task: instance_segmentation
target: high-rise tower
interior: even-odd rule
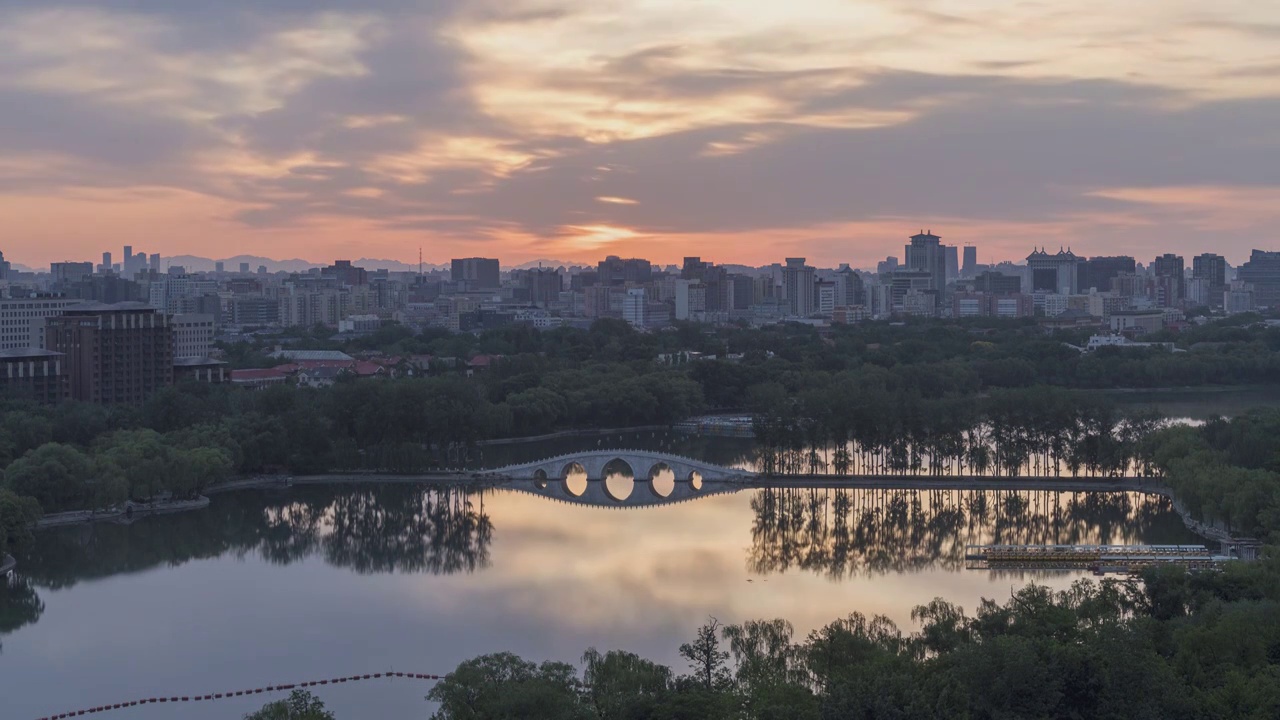
[[[929,273],[931,280],[930,290],[935,290],[939,305],[946,285],[947,275],[946,248],[940,244],[940,238],[929,231],[910,236],[911,243],[905,247],[905,268],[912,271]]]

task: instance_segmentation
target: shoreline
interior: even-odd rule
[[[1273,390],[1280,394],[1280,385],[1270,384],[1250,384],[1246,385],[1209,385],[1187,386],[1172,386],[1145,388],[1114,388],[1106,389],[1070,388],[1076,392],[1111,394],[1121,395],[1138,394],[1176,394],[1180,393],[1193,394],[1199,393],[1214,394],[1237,392],[1242,394],[1262,390]]]
[[[496,488],[503,481],[482,471],[463,471],[419,474],[339,473],[300,476],[284,475],[261,475],[231,481],[207,488],[199,499],[143,506],[135,505],[132,517],[125,511],[109,512],[75,511],[47,516],[35,524],[36,530],[100,522],[111,522],[204,509],[212,502],[209,496],[247,490],[287,489],[300,485],[383,484],[474,484],[476,489]],[[769,489],[829,489],[942,490],[971,489],[981,491],[1034,491],[1036,483],[1029,478],[993,476],[989,478],[878,476],[865,477],[833,476],[754,477],[745,477],[735,483],[743,490]],[[1101,478],[1063,478],[1043,484],[1058,485],[1055,492],[1136,492],[1161,496],[1169,499],[1186,528],[1207,541],[1228,543],[1234,539],[1227,529],[1192,518],[1170,489],[1153,478]]]
[[[480,447],[510,445],[573,437],[590,437],[606,435],[617,433],[640,432],[672,429],[675,424],[662,424],[601,429],[573,429],[533,436],[525,436],[510,438],[502,438],[477,441],[475,446]]]
[[[34,524],[36,530],[56,527],[60,527],[101,522],[126,522],[147,516],[169,514],[207,508],[211,500],[202,494],[199,498],[190,500],[166,501],[154,503],[127,503],[124,509],[100,511],[84,510],[47,514]]]

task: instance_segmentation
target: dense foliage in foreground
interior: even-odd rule
[[[1186,718],[1272,718],[1280,716],[1280,562],[1234,565],[1219,573],[1188,574],[1174,567],[1150,573],[1143,581],[1080,581],[1064,592],[1029,585],[1002,604],[984,600],[973,616],[940,599],[912,611],[922,628],[906,635],[885,618],[852,614],[797,640],[785,619],[721,626],[713,620],[679,651],[689,664],[685,675],[627,652],[587,650],[582,671],[557,661],[536,664],[503,652],[466,661],[432,690],[428,698],[439,703],[436,720],[474,720],[521,717],[554,719],[875,718],[1123,718],[1127,720]]]
[[[1064,592],[1029,584],[1002,603],[984,599],[973,616],[939,598],[911,612],[921,629],[906,635],[887,619],[853,613],[797,640],[792,625],[783,619],[722,625],[713,618],[678,650],[687,665],[685,675],[626,651],[586,650],[579,667],[561,662],[534,663],[505,652],[465,660],[426,696],[438,706],[432,720],[504,720],[524,717],[545,720],[816,720],[825,719],[894,720],[1030,718],[1111,718],[1127,720],[1269,720],[1280,715],[1280,561],[1273,557],[1261,563],[1229,565],[1223,572],[1189,574],[1178,568],[1151,569],[1142,580],[1080,581]],[[320,702],[305,692],[268,705],[246,720],[333,720]]]
[[[1176,426],[1163,429],[1147,438],[1142,454],[1163,471],[1164,481],[1190,513],[1199,519],[1218,522],[1234,535],[1254,537],[1275,544],[1280,544],[1280,408],[1254,409],[1231,419],[1214,419],[1200,427]]]
[[[260,710],[244,716],[244,720],[334,720],[334,714],[326,710],[323,702],[310,693],[304,690],[294,690],[288,698],[266,704]]]

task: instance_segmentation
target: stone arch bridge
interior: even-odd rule
[[[738,491],[757,477],[755,473],[721,466],[691,458],[643,450],[594,450],[567,454],[533,462],[507,466],[487,471],[483,474],[507,488],[573,504],[613,507],[644,507],[670,504],[710,495]],[[622,495],[606,481],[610,473],[630,474],[633,479],[628,493]],[[663,471],[670,471],[673,480],[669,492],[659,478]]]

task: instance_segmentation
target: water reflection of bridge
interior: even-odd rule
[[[686,457],[650,451],[613,449],[581,452],[479,472],[473,477],[493,482],[496,486],[572,504],[611,507],[651,507],[747,489],[803,489],[924,491],[1126,492],[1167,493],[1156,478],[1120,477],[1085,478],[1054,476],[933,475],[929,474],[841,475],[766,475],[738,468],[725,467]]]
[[[497,529],[486,502],[498,490],[519,491],[564,500],[538,491],[536,481],[479,474],[463,477],[402,476],[392,480],[370,475],[299,479],[310,486],[291,492],[228,493],[202,511],[154,517],[133,525],[82,525],[41,531],[39,542],[24,546],[17,568],[23,575],[0,583],[0,636],[39,619],[45,607],[36,588],[59,589],[87,580],[232,554],[254,553],[271,563],[288,565],[314,557],[358,573],[425,573],[445,575],[485,571]],[[834,578],[939,569],[961,571],[967,544],[1122,544],[1140,542],[1192,542],[1167,498],[1148,493],[1116,492],[1114,483],[1091,484],[1088,491],[1063,490],[1064,479],[1031,490],[985,478],[998,486],[983,489],[855,487],[860,478],[703,480],[700,490],[688,481],[679,494],[673,471],[659,469],[659,489],[671,492],[659,501],[642,481],[633,484],[631,501],[586,492],[594,484],[602,493],[609,478],[589,480],[584,475],[546,480],[548,491],[569,480],[582,494],[567,502],[615,507],[646,507],[751,489],[748,568],[759,575],[798,569]],[[903,477],[892,481],[919,484],[926,479]],[[705,522],[704,516],[691,514],[689,523]],[[573,520],[547,515],[547,523]],[[575,536],[565,546],[580,547]]]
[[[686,501],[706,496],[734,492],[743,489],[754,474],[743,470],[725,467],[686,457],[642,450],[604,450],[563,455],[534,462],[508,466],[481,473],[481,477],[493,480],[500,487],[572,504],[609,507],[650,507]]]

